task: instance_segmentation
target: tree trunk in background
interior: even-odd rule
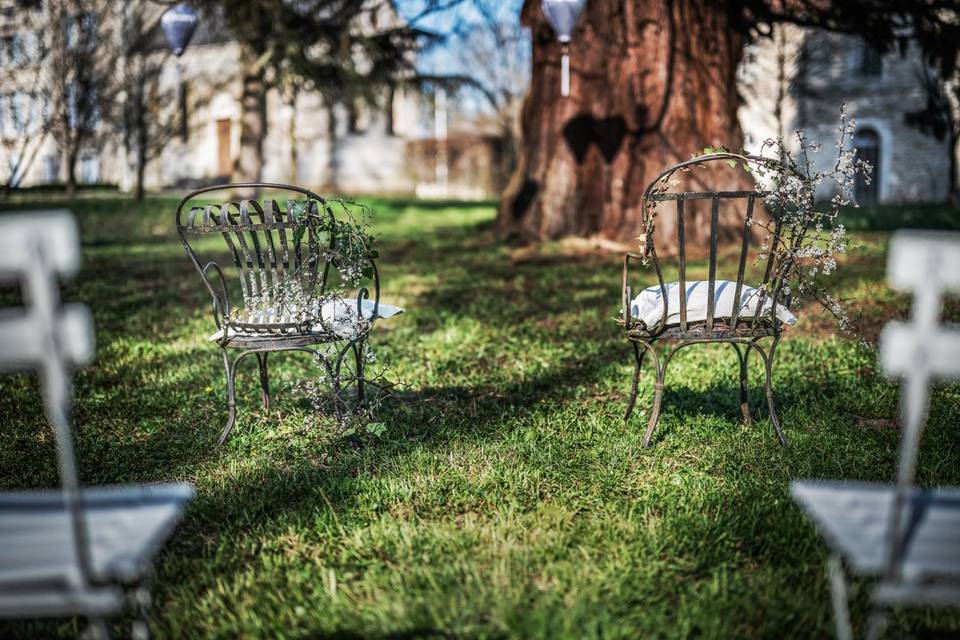
[[[134,107],[133,120],[133,136],[135,140],[135,152],[136,156],[135,165],[135,182],[134,197],[137,202],[142,202],[145,197],[145,172],[148,159],[148,151],[149,137],[146,119],[147,101],[143,78],[141,73],[139,86],[134,87],[133,92]]]
[[[560,97],[560,45],[542,13],[539,0],[526,0],[520,17],[524,25],[531,28],[533,43],[531,88],[523,106],[518,166],[505,192],[498,213],[499,231],[522,241],[554,239],[570,235],[603,237],[633,243],[642,230],[641,200],[645,186],[670,164],[687,159],[707,146],[740,150],[743,136],[737,118],[738,99],[736,73],[744,45],[743,36],[731,27],[724,5],[714,0],[589,0],[570,44],[571,90],[568,98]],[[658,218],[657,241],[675,244],[675,222],[663,214]],[[748,186],[748,176],[730,174],[722,186]],[[696,214],[694,236],[702,236],[709,223]],[[693,178],[684,178],[705,189],[720,185]],[[733,212],[724,212],[722,223],[733,224]]]
[[[243,88],[241,100],[241,125],[239,154],[234,167],[234,181],[256,182],[262,180],[263,158],[263,149],[267,123],[266,114],[266,90],[263,64],[259,61],[260,53],[244,45],[241,60],[243,71]]]
[[[66,158],[66,170],[65,195],[67,199],[71,199],[76,198],[77,190],[76,166],[79,153],[78,151],[79,145],[75,144],[67,149]]]
[[[290,145],[289,162],[290,163],[289,180],[290,184],[295,185],[299,183],[299,174],[298,170],[299,164],[297,132],[297,102],[299,90],[295,85],[290,91],[287,100],[287,105],[290,111],[287,130],[288,141]]]

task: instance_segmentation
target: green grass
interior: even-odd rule
[[[640,448],[646,411],[638,411],[628,426],[621,421],[631,369],[630,352],[613,322],[619,295],[619,257],[552,244],[522,255],[500,244],[491,232],[492,207],[377,200],[374,227],[380,238],[384,300],[407,307],[407,314],[379,324],[372,343],[408,387],[385,407],[386,435],[356,445],[321,429],[303,429],[309,404],[296,384],[315,373],[303,355],[273,359],[274,410],[260,409],[253,364],[240,373],[238,428],[224,448],[215,445],[225,417],[222,360],[205,337],[213,331],[207,299],[172,230],[172,199],[153,199],[138,207],[118,197],[72,202],[83,231],[84,269],[64,297],[89,303],[97,320],[97,361],[76,375],[76,434],[82,480],[88,484],[188,480],[198,489],[185,520],[158,560],[152,631],[161,638],[318,637],[636,638],[825,637],[832,634],[823,542],[788,496],[788,482],[800,478],[893,479],[898,432],[857,426],[857,417],[888,418],[896,414],[897,389],[878,376],[875,354],[849,340],[831,337],[828,323],[806,312],[781,345],[775,376],[780,415],[791,446],[779,447],[763,405],[760,362],[751,362],[753,428],[739,422],[735,353],[720,346],[686,349],[671,364],[665,408],[652,450]],[[44,425],[35,376],[0,378],[0,489],[49,487],[57,484],[52,436]],[[842,296],[853,299],[867,334],[906,309],[907,300],[882,284],[887,233],[869,232],[837,281]],[[950,386],[935,393],[919,466],[919,481],[928,484],[960,484],[960,390]],[[960,633],[960,616],[932,610],[897,612],[890,637],[946,637]],[[74,636],[78,621],[0,622],[0,637]],[[866,584],[854,588],[854,619],[863,623]],[[639,409],[652,396],[651,376],[644,374]],[[960,319],[955,303],[946,316]]]

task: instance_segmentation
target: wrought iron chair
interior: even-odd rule
[[[756,351],[764,362],[766,397],[772,424],[781,444],[787,444],[776,412],[772,384],[772,368],[784,321],[792,322],[789,288],[785,286],[786,265],[776,265],[775,252],[768,252],[762,280],[754,288],[744,283],[752,237],[757,223],[757,200],[762,208],[766,192],[760,190],[698,191],[670,191],[691,168],[720,163],[773,166],[783,171],[793,170],[766,158],[728,153],[715,153],[676,164],[663,171],[645,190],[642,202],[647,227],[644,242],[645,256],[628,252],[624,259],[622,278],[622,316],[619,320],[633,349],[635,365],[630,394],[624,420],[629,423],[637,398],[640,374],[647,353],[653,358],[656,375],[653,404],[642,445],[648,447],[660,415],[668,364],[678,351],[693,344],[727,343],[733,346],[739,359],[741,413],[746,424],[751,423],[748,395],[748,358],[751,350]],[[698,201],[710,201],[708,281],[687,281],[688,238],[685,230],[685,205]],[[669,202],[675,203],[677,250],[679,280],[668,284],[664,280],[662,264],[653,241],[653,221],[657,205]],[[743,205],[739,242],[738,271],[734,282],[717,280],[720,204],[727,209]],[[642,292],[657,299],[645,322],[634,307],[630,282],[630,264],[636,260],[652,262],[659,284]],[[781,241],[787,230],[775,212],[770,212],[772,223],[770,247]],[[700,305],[695,314],[688,311],[688,300],[693,294],[705,296],[705,305]],[[659,355],[653,345],[661,340],[673,343],[663,356]],[[760,343],[766,339],[772,341],[766,351]],[[726,297],[732,285],[734,295]]]
[[[914,293],[913,312],[909,323],[889,322],[881,337],[881,367],[887,375],[901,380],[901,440],[896,484],[805,481],[792,483],[791,494],[818,526],[833,551],[828,566],[838,638],[845,640],[852,638],[843,559],[857,575],[880,578],[869,597],[873,610],[868,622],[867,638],[880,638],[886,627],[886,608],[901,605],[937,605],[960,606],[960,487],[920,488],[913,485],[919,444],[929,406],[929,386],[934,379],[960,378],[960,331],[943,328],[937,323],[944,291],[960,291],[960,234],[912,232],[898,232],[891,241],[888,271],[890,282],[897,289]]]
[[[364,401],[364,353],[369,333],[376,318],[389,317],[403,310],[380,302],[380,280],[375,261],[369,260],[370,276],[357,291],[357,298],[337,302],[355,309],[356,323],[348,323],[346,332],[338,317],[325,319],[318,309],[298,309],[283,293],[292,286],[320,304],[331,287],[343,280],[337,269],[337,234],[332,231],[338,223],[330,202],[309,190],[290,185],[267,183],[241,183],[203,188],[188,194],[180,201],[176,213],[177,234],[212,298],[214,320],[218,329],[209,339],[221,348],[226,373],[228,417],[218,443],[225,442],[236,422],[235,378],[238,364],[252,354],[258,360],[263,406],[268,409],[270,401],[267,361],[269,352],[296,351],[311,353],[326,369],[327,376],[336,385],[345,356],[353,352],[357,395],[360,404]],[[223,271],[215,261],[202,262],[188,239],[217,234],[222,237],[236,267],[243,303],[239,308],[232,305]],[[277,191],[301,197],[287,200],[285,210],[278,199],[243,199],[209,202],[205,198],[213,192],[237,190]],[[310,215],[297,221],[292,208],[305,197]],[[315,347],[319,345],[338,345],[330,359]],[[240,351],[232,359],[229,350]]]
[[[0,618],[87,616],[94,637],[107,637],[106,619],[123,611],[127,586],[144,609],[149,602],[148,581],[151,559],[174,528],[194,490],[187,484],[80,489],[70,429],[71,397],[70,369],[90,361],[94,348],[92,324],[88,308],[79,304],[60,305],[57,278],[75,275],[79,262],[78,234],[73,218],[66,210],[0,216],[0,280],[19,281],[26,308],[0,309],[0,370],[40,370],[44,408],[55,433],[61,490],[0,493]],[[141,638],[147,633],[144,621],[135,622],[134,635]]]

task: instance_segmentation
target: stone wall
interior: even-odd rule
[[[880,138],[879,201],[885,203],[945,201],[949,195],[951,150],[948,138],[940,139],[905,124],[905,114],[924,108],[926,102],[925,75],[934,72],[924,64],[917,46],[910,46],[903,55],[898,51],[880,55],[869,50],[860,38],[789,26],[777,28],[771,38],[763,39],[748,52],[741,73],[745,103],[739,114],[749,150],[756,152],[764,139],[803,129],[810,140],[820,142],[824,148],[814,162],[824,163],[833,161],[841,104],[846,105],[847,116],[857,121],[858,128],[872,129]],[[822,198],[833,194],[825,189]],[[875,56],[867,63],[864,56]]]

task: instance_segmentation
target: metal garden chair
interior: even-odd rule
[[[107,636],[106,619],[122,612],[129,590],[143,610],[149,602],[148,582],[151,560],[180,519],[185,504],[194,494],[187,484],[80,489],[71,435],[71,368],[91,361],[94,345],[91,317],[86,307],[79,304],[60,305],[57,278],[75,275],[80,261],[77,228],[68,211],[52,211],[0,216],[0,281],[19,281],[26,307],[0,309],[0,370],[39,370],[41,377],[44,407],[56,439],[61,490],[0,493],[0,618],[87,616],[94,637]],[[145,622],[135,622],[134,636],[145,636]]]
[[[228,417],[219,442],[225,442],[236,421],[235,378],[239,362],[253,354],[258,360],[263,407],[270,408],[267,356],[272,352],[301,351],[313,354],[326,369],[327,377],[336,384],[345,358],[352,352],[354,358],[357,399],[364,403],[364,353],[369,332],[377,318],[391,316],[403,310],[380,302],[380,279],[374,260],[369,259],[369,276],[358,289],[355,299],[325,301],[329,291],[344,279],[337,269],[338,235],[333,231],[338,223],[330,202],[308,190],[289,185],[266,183],[242,183],[201,188],[183,197],[176,210],[176,229],[185,250],[213,300],[213,317],[218,330],[209,338],[221,348],[226,373]],[[236,307],[231,301],[223,271],[215,261],[202,261],[189,240],[209,235],[222,236],[236,269],[243,303]],[[238,189],[278,191],[295,196],[284,203],[277,199],[243,199],[208,202],[208,193]],[[290,288],[304,293],[314,307],[308,310],[288,296]],[[298,221],[292,209],[305,198],[309,215]],[[336,345],[334,356],[328,358],[317,346]],[[240,352],[231,358],[230,350]],[[325,309],[336,308],[328,315]]]
[[[913,485],[919,444],[929,405],[929,386],[934,379],[960,378],[960,331],[939,326],[938,319],[944,291],[960,291],[960,234],[920,232],[897,232],[891,243],[887,275],[895,289],[913,292],[913,313],[909,323],[889,322],[881,337],[881,367],[887,375],[901,380],[901,440],[896,484],[806,481],[792,483],[791,494],[818,526],[833,551],[829,563],[831,590],[838,637],[844,640],[853,638],[843,560],[855,574],[879,578],[869,597],[873,608],[867,627],[867,638],[880,638],[886,627],[886,609],[902,605],[933,605],[960,606],[960,487],[925,489]]]
[[[762,280],[752,286],[745,285],[748,256],[757,224],[757,200],[762,205],[766,192],[760,190],[696,191],[670,191],[671,187],[686,182],[684,174],[692,168],[731,162],[780,167],[771,159],[727,153],[715,153],[676,164],[664,171],[646,187],[642,202],[645,220],[651,220],[656,206],[674,202],[679,281],[665,283],[662,264],[653,241],[652,227],[648,227],[645,239],[645,256],[629,253],[624,258],[622,281],[623,317],[619,320],[633,349],[635,366],[625,419],[628,423],[637,399],[640,374],[645,356],[651,355],[656,370],[655,397],[643,441],[644,448],[648,446],[659,419],[668,365],[677,351],[694,344],[727,343],[733,346],[739,361],[741,410],[745,423],[751,423],[748,395],[748,358],[751,350],[756,351],[764,362],[766,397],[772,424],[781,444],[787,444],[776,412],[772,384],[772,368],[783,324],[794,321],[789,311],[791,297],[785,283],[786,265],[776,265],[775,253],[766,255]],[[707,281],[689,281],[687,277],[687,255],[690,250],[685,225],[689,224],[685,211],[699,201],[710,202],[709,260]],[[717,280],[720,206],[728,211],[734,207],[743,220],[736,243],[739,248],[738,270],[735,281]],[[630,261],[647,259],[652,263],[659,284],[645,290],[634,301],[630,284]],[[770,212],[773,227],[770,246],[786,238],[782,234],[794,232],[774,212]],[[665,340],[672,345],[662,357],[653,345]],[[641,298],[648,298],[652,305],[641,311],[636,302]],[[770,340],[769,348],[764,349],[763,340]],[[699,304],[687,305],[695,297]],[[784,165],[780,170],[793,171]]]

